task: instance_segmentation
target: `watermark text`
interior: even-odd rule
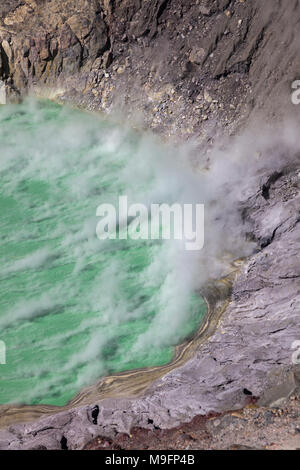
[[[6,346],[4,341],[0,340],[0,365],[5,365],[6,363]]]
[[[201,250],[204,245],[204,204],[183,204],[175,203],[171,205],[165,204],[151,204],[150,210],[145,204],[136,204],[128,205],[128,200],[127,196],[119,196],[118,208],[111,204],[102,204],[97,208],[96,215],[102,219],[97,223],[96,231],[97,235],[100,240],[113,239],[152,240],[156,240],[160,239],[165,240],[183,240],[185,243],[185,249],[189,251]]]

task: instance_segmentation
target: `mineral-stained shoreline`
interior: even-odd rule
[[[248,0],[188,1],[178,0],[143,2],[137,0],[76,2],[71,0],[61,5],[58,0],[47,2],[11,0],[0,6],[0,80],[5,84],[8,99],[16,99],[31,90],[91,109],[109,111],[117,107],[138,126],[152,129],[162,135],[195,140],[200,148],[212,147],[215,136],[237,134],[258,116],[263,116],[269,128],[275,122],[284,123],[287,117],[297,127],[300,123],[300,108],[291,103],[291,82],[300,77],[297,23],[300,17],[300,6],[298,0]],[[300,189],[299,147],[295,142],[294,148],[280,149],[281,159],[275,170],[270,168],[251,184],[243,204],[243,216],[250,228],[249,235],[257,244],[257,250],[242,266],[233,283],[231,301],[215,331],[186,362],[157,378],[141,395],[133,397],[122,388],[122,396],[102,399],[101,393],[90,402],[23,424],[12,424],[0,430],[0,449],[14,449],[99,448],[129,445],[124,436],[132,436],[137,448],[139,436],[144,436],[142,448],[160,445],[155,439],[165,433],[161,445],[172,449],[182,445],[200,448],[229,448],[233,446],[274,448],[279,447],[300,448],[299,427],[299,399],[300,371],[292,347],[300,338]],[[178,443],[183,434],[194,443]],[[210,434],[212,441],[206,441],[203,432]],[[154,442],[146,445],[146,436]]]

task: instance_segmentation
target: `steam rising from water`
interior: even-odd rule
[[[21,105],[3,107],[0,111],[1,156],[0,161],[0,223],[1,245],[0,339],[7,344],[7,366],[1,366],[0,403],[14,402],[64,404],[83,386],[93,383],[102,375],[122,370],[163,364],[171,360],[174,346],[190,335],[200,323],[205,311],[204,301],[194,292],[204,283],[225,273],[230,260],[250,253],[254,246],[244,240],[248,228],[241,220],[240,205],[257,187],[257,180],[266,168],[276,170],[298,149],[297,132],[292,124],[275,133],[251,131],[238,138],[228,147],[213,148],[208,163],[207,155],[197,154],[197,169],[191,167],[188,156],[194,151],[192,143],[176,149],[158,143],[150,136],[137,134],[124,127],[118,127],[97,117],[47,103],[28,101]],[[128,203],[205,203],[205,245],[201,252],[186,252],[183,241],[99,241],[96,236],[96,208],[102,203],[117,204],[119,195],[128,195]]]
[[[1,366],[0,404],[10,402],[64,404],[82,387],[93,383],[102,375],[133,368],[163,364],[171,360],[174,346],[185,339],[198,327],[205,312],[204,301],[195,293],[207,280],[221,276],[228,270],[228,261],[249,254],[254,246],[244,240],[248,227],[241,221],[240,202],[257,190],[257,181],[267,168],[271,171],[279,168],[299,149],[297,129],[291,124],[275,132],[257,132],[254,128],[225,147],[214,148],[208,156],[197,152],[197,168],[191,166],[189,156],[196,153],[192,143],[175,149],[157,142],[150,136],[137,134],[127,128],[114,125],[98,117],[54,105],[29,100],[21,105],[3,107],[0,111],[0,137],[1,147],[0,170],[0,234],[1,238],[0,253],[0,339],[5,341],[7,348],[7,366]],[[205,243],[202,252],[186,252],[184,241],[99,241],[96,235],[96,210],[100,203],[117,203],[119,195],[128,195],[128,203],[142,203],[148,206],[153,203],[205,203]]]
[[[93,383],[102,375],[122,370],[163,364],[171,360],[174,346],[189,336],[200,324],[206,309],[205,303],[195,291],[199,284],[198,275],[200,271],[199,257],[186,254],[183,241],[99,241],[96,235],[96,209],[100,203],[117,203],[119,195],[126,194],[130,203],[196,202],[199,182],[192,172],[171,150],[156,143],[152,137],[138,135],[126,128],[117,127],[95,116],[60,107],[50,103],[27,101],[21,105],[3,107],[0,112],[1,154],[0,165],[1,251],[0,336],[7,344],[7,365],[1,369],[0,402],[64,404],[83,386]]]

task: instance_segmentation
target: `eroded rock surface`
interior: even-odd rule
[[[113,438],[99,436],[86,445],[84,449],[93,450],[138,450],[142,449],[157,450],[240,450],[273,450],[286,449],[290,450],[299,449],[300,441],[300,397],[294,394],[279,408],[273,408],[257,407],[251,404],[241,410],[227,412],[222,414],[203,416],[197,416],[190,422],[168,430],[154,429],[133,428],[130,435],[119,433]]]

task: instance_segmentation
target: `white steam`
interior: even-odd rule
[[[18,246],[25,241],[38,239],[42,246],[28,253],[16,255],[11,259],[5,255],[2,260],[1,279],[7,283],[7,289],[15,286],[14,281],[20,274],[26,287],[23,298],[16,286],[16,300],[0,313],[0,330],[14,326],[17,332],[29,331],[21,346],[32,350],[32,326],[37,319],[41,322],[52,318],[46,335],[38,337],[34,345],[37,358],[40,351],[50,351],[57,359],[51,364],[45,359],[39,363],[18,365],[16,375],[36,374],[41,379],[35,386],[24,390],[20,400],[40,400],[51,395],[53,388],[58,395],[65,396],[77,387],[89,384],[110,370],[105,357],[107,347],[115,352],[120,369],[133,362],[141,355],[177,344],[188,321],[187,312],[191,295],[209,281],[230,271],[230,261],[251,253],[255,246],[245,240],[249,228],[241,219],[241,203],[258,188],[259,179],[264,173],[281,167],[299,150],[297,128],[291,123],[277,132],[250,131],[228,143],[213,147],[208,154],[198,150],[195,141],[177,148],[157,142],[151,135],[136,135],[128,128],[116,128],[91,115],[62,110],[57,119],[48,118],[41,106],[30,100],[21,106],[9,107],[1,111],[0,137],[2,142],[0,165],[1,194],[10,200],[22,191],[25,181],[44,183],[38,191],[43,198],[35,208],[25,196],[22,200],[22,222],[17,233],[10,233],[4,220],[5,241]],[[149,207],[153,203],[205,204],[205,247],[199,252],[186,252],[184,241],[167,241],[149,246],[147,263],[138,265],[141,255],[133,241],[125,248],[121,243],[101,242],[96,237],[96,207],[103,202],[116,203],[121,194],[127,195],[130,203],[142,203]],[[128,322],[133,322],[138,333],[129,345],[125,358],[118,351],[118,338],[129,338],[131,333]],[[54,285],[50,290],[45,280],[37,278],[40,271],[50,271]],[[11,137],[7,137],[10,119],[17,119],[18,123]],[[142,320],[146,312],[152,312],[151,320],[146,331]],[[57,352],[62,347],[66,356],[62,363]],[[189,163],[197,151],[197,168]],[[69,372],[72,376],[72,386],[64,378]],[[71,330],[64,325],[72,318]],[[50,194],[48,184],[57,191]],[[88,291],[83,287],[89,277]],[[29,188],[34,198],[36,188]],[[40,223],[46,233],[40,233]],[[32,125],[28,126],[28,112]]]

